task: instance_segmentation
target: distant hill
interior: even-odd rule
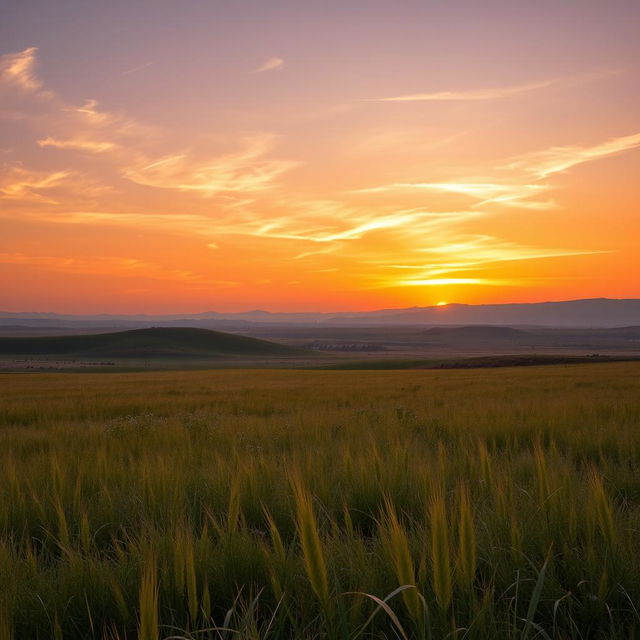
[[[640,326],[591,329],[587,328],[545,327],[532,327],[527,329],[490,325],[467,325],[460,327],[435,327],[419,333],[424,345],[433,346],[479,347],[486,348],[492,347],[503,348],[507,346],[537,348],[563,348],[603,349],[638,348],[640,344]]]
[[[618,299],[598,298],[551,302],[473,305],[461,304],[356,312],[269,312],[257,310],[237,313],[206,312],[193,314],[149,315],[114,315],[110,314],[88,315],[75,315],[40,312],[0,312],[0,328],[9,325],[18,325],[34,328],[111,330],[153,326],[194,327],[239,331],[250,331],[257,326],[279,325],[330,326],[389,326],[428,325],[432,326],[455,325],[488,325],[586,328],[628,327],[640,324],[640,299]]]
[[[591,332],[597,335],[602,334],[611,336],[622,337],[633,339],[640,340],[640,326],[629,326],[627,327],[619,327],[603,330],[597,331]]]
[[[601,298],[554,302],[482,305],[449,304],[451,305],[401,310],[393,315],[385,315],[384,320],[390,324],[424,323],[436,325],[469,325],[473,324],[494,325],[526,325],[533,326],[589,328],[606,327],[621,327],[640,324],[640,299],[609,299]]]
[[[504,343],[513,344],[522,344],[530,342],[533,336],[529,332],[514,328],[497,326],[476,325],[460,327],[441,327],[433,328],[422,332],[426,342],[430,343],[464,345],[489,343],[494,344]]]
[[[0,338],[0,355],[57,355],[91,357],[130,358],[244,356],[280,356],[301,354],[300,350],[268,341],[226,333],[196,328],[149,328],[110,333],[38,337],[16,337]]]

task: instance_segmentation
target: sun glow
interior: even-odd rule
[[[443,56],[451,42],[439,38],[465,14],[419,2],[399,32],[388,29],[400,19],[392,8],[372,13],[365,23],[302,3],[262,3],[269,39],[257,38],[238,3],[200,3],[191,15],[172,2],[171,19],[190,32],[189,47],[168,48],[159,22],[149,22],[115,54],[109,43],[122,35],[113,22],[109,38],[103,31],[119,10],[104,2],[94,13],[57,15],[52,27],[66,47],[55,49],[49,30],[36,24],[22,33],[16,12],[16,36],[0,50],[0,131],[7,131],[0,149],[0,285],[3,310],[37,309],[74,312],[181,312],[187,310],[361,310],[416,305],[431,289],[431,304],[444,295],[462,303],[533,301],[587,297],[633,297],[637,295],[640,192],[635,182],[640,158],[640,121],[627,104],[640,59],[592,44],[600,39],[600,22],[572,43],[587,46],[573,69],[558,68],[567,47],[567,29],[550,30],[544,43],[548,51],[535,69],[515,65],[512,38],[494,37],[491,56],[478,55],[487,36],[480,30],[462,31],[453,56]],[[523,47],[539,47],[539,36],[522,14],[537,22],[534,8],[496,13],[488,24],[503,24],[499,34],[518,31]],[[320,20],[336,49],[329,56],[316,31]],[[103,34],[83,57],[83,33]],[[294,5],[299,32],[294,38],[286,26]],[[225,25],[214,39],[199,25]],[[432,74],[424,65],[436,55],[442,62]],[[434,25],[431,37],[425,39],[422,25]],[[551,13],[564,16],[562,2]],[[461,55],[469,65],[454,63]]]

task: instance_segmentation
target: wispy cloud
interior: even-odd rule
[[[299,202],[297,208],[294,203],[279,204],[280,215],[266,215],[259,212],[229,210],[226,216],[218,212],[214,215],[179,213],[147,213],[143,212],[38,210],[27,214],[33,219],[61,224],[103,225],[143,228],[160,232],[205,237],[208,243],[217,244],[217,240],[224,236],[239,236],[292,241],[292,246],[296,251],[295,257],[303,257],[306,253],[299,250],[301,242],[324,246],[319,250],[314,249],[305,255],[331,252],[345,242],[358,242],[369,234],[384,232],[403,238],[415,240],[421,236],[436,240],[436,232],[480,215],[475,211],[457,212],[431,212],[420,210],[403,210],[381,213],[365,208],[354,209],[337,203],[327,203],[326,214],[322,213],[325,203]]]
[[[410,277],[404,276],[400,278],[393,276],[380,279],[380,286],[437,286],[459,284],[470,284],[499,286],[514,285],[519,282],[512,278],[501,278],[487,279],[478,275],[487,267],[506,262],[526,261],[565,257],[574,257],[607,253],[607,251],[533,247],[502,240],[486,234],[454,237],[449,231],[440,237],[440,243],[420,250],[422,258],[416,256],[400,263],[396,262],[379,261],[378,266],[383,269],[398,270],[411,273]]]
[[[0,56],[0,85],[11,85],[14,87],[26,92],[34,92],[39,91],[42,85],[35,72],[37,51],[37,47],[31,47],[22,51],[14,53],[7,54]]]
[[[68,182],[72,175],[70,171],[60,171],[46,172],[29,170],[19,166],[5,167],[0,177],[0,199],[10,200],[22,202],[36,202],[53,204],[57,202],[50,194],[50,190]]]
[[[135,142],[153,139],[152,127],[144,126],[123,114],[110,112],[99,108],[96,100],[90,99],[79,105],[69,103],[53,91],[46,89],[36,73],[38,50],[35,46],[22,51],[0,55],[0,119],[8,119],[20,122],[30,135],[36,134],[38,146],[106,154],[116,152],[122,157],[128,149],[128,156],[135,152]]]
[[[124,176],[135,183],[153,187],[197,193],[204,196],[211,196],[222,193],[235,192],[253,192],[267,189],[273,186],[275,179],[297,166],[299,162],[266,158],[266,154],[273,148],[275,137],[270,135],[258,135],[243,140],[244,147],[241,151],[214,158],[194,159],[191,155],[184,153],[161,157],[141,166],[132,166],[125,171]]]
[[[602,251],[531,247],[498,239],[485,234],[458,238],[424,250],[422,254],[429,255],[431,259],[440,260],[444,258],[447,262],[439,267],[464,268],[492,263],[539,259],[557,257],[598,254]],[[458,261],[453,263],[449,262],[452,256]]]
[[[402,102],[431,101],[431,102],[496,100],[547,88],[554,86],[572,86],[620,74],[620,71],[605,71],[587,74],[581,74],[569,77],[555,78],[511,86],[479,89],[447,91],[439,91],[398,95],[396,96],[371,99],[368,101],[385,102]]]
[[[71,257],[32,255],[19,252],[11,253],[0,253],[0,264],[9,264],[23,266],[28,266],[65,273],[128,278],[133,277],[179,283],[185,285],[212,287],[231,287],[236,285],[236,281],[212,279],[189,270],[168,268],[161,265],[133,258],[102,256],[84,257],[86,256]]]
[[[58,110],[60,114],[66,114],[66,118],[57,121],[52,117],[53,124],[68,130],[74,135],[81,131],[94,134],[98,132],[104,137],[123,138],[130,140],[143,138],[152,132],[151,128],[136,121],[120,113],[114,113],[99,108],[97,99],[90,99],[79,105],[71,105],[59,100]]]
[[[477,208],[489,205],[496,205],[541,211],[559,209],[558,204],[553,200],[539,198],[554,187],[550,184],[541,181],[553,175],[570,169],[578,165],[634,149],[640,148],[640,133],[621,137],[617,137],[589,147],[571,146],[561,146],[522,155],[499,167],[493,177],[480,181],[476,179],[466,179],[443,182],[399,182],[368,188],[356,190],[351,193],[371,194],[404,191],[426,191],[452,193],[476,200],[472,207]],[[512,174],[505,175],[505,170]]]
[[[154,64],[154,62],[150,61],[139,65],[135,66],[124,71],[121,75],[124,76],[130,75],[136,73],[145,69],[148,68]]]
[[[394,283],[397,286],[440,286],[463,285],[486,285],[501,286],[517,284],[518,281],[502,279],[474,278],[427,278],[425,279],[414,279],[400,280]]]
[[[218,231],[215,218],[203,215],[180,213],[182,214],[108,211],[57,210],[55,211],[32,211],[27,215],[31,219],[58,224],[112,226],[130,227],[157,233],[168,233],[173,235],[200,236],[211,238],[218,235]],[[11,213],[0,210],[0,216],[11,217]]]
[[[383,98],[372,99],[373,101],[384,102],[406,102],[429,101],[437,102],[448,101],[467,101],[492,100],[530,92],[536,90],[545,88],[557,83],[557,80],[548,80],[534,83],[505,87],[470,90],[452,91],[440,91],[424,93],[407,94]]]
[[[260,65],[255,69],[254,69],[253,73],[260,73],[277,70],[282,68],[285,64],[283,59],[279,57],[274,56],[268,58]]]
[[[297,259],[337,251],[346,241],[359,246],[366,236],[383,234],[389,241],[393,240],[403,242],[408,249],[427,238],[431,241],[437,237],[439,230],[479,216],[476,211],[433,212],[420,209],[392,210],[377,210],[370,207],[350,207],[343,204],[339,207],[334,203],[327,203],[326,213],[322,214],[324,203],[301,203],[297,206],[303,213],[284,211],[280,216],[270,216],[267,220],[259,218],[232,224],[228,231],[258,237],[326,245],[322,250],[314,249],[298,253],[293,257]]]
[[[123,177],[135,183],[160,189],[173,189],[205,197],[233,193],[251,193],[271,189],[279,177],[299,164],[298,162],[269,157],[277,141],[274,135],[261,133],[245,137],[239,141],[240,151],[224,154],[218,154],[191,148],[153,156],[148,149],[168,147],[166,136],[122,114],[101,109],[95,99],[89,99],[78,105],[69,103],[53,92],[45,92],[50,98],[44,107],[40,103],[31,105],[23,100],[20,105],[23,119],[33,129],[41,132],[37,142],[40,147],[72,150],[102,155],[111,167],[111,180]],[[42,84],[35,73],[37,49],[31,48],[21,52],[0,56],[1,84],[11,92],[27,90],[38,95],[43,93]]]
[[[296,240],[304,240],[319,243],[331,243],[339,241],[359,239],[370,232],[393,229],[414,223],[418,220],[419,215],[398,213],[384,216],[375,216],[368,220],[358,221],[344,229],[332,231],[327,231],[311,227],[301,226],[289,218],[278,221],[270,221],[261,225],[255,229],[253,235],[276,238]]]
[[[564,146],[552,147],[546,150],[522,155],[506,165],[506,168],[523,170],[540,178],[545,178],[553,174],[565,171],[577,165],[640,147],[640,133],[610,139],[606,141],[589,147],[571,146]]]
[[[0,213],[7,217],[19,215],[21,219],[25,217],[25,211],[19,209],[19,214],[11,208],[25,203],[54,207],[62,204],[80,206],[95,206],[97,200],[107,193],[112,193],[114,188],[110,185],[106,185],[84,174],[70,170],[41,171],[30,169],[18,164],[10,164],[0,168],[0,200],[7,201],[6,205],[0,209]]]
[[[478,207],[490,204],[495,204],[540,210],[548,210],[558,207],[553,201],[543,201],[531,199],[548,190],[549,186],[545,184],[532,184],[477,182],[464,182],[431,183],[395,183],[378,187],[358,190],[353,193],[380,193],[398,191],[429,191],[451,193],[468,197],[477,201],[473,206]]]
[[[100,153],[113,150],[117,146],[115,143],[106,141],[98,141],[81,138],[61,139],[57,139],[50,136],[36,141],[40,147],[52,147],[62,149],[70,149],[90,152],[95,153]]]

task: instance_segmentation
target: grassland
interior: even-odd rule
[[[525,638],[632,638],[640,636],[640,363],[604,363],[568,366],[436,371],[203,371],[114,374],[6,374],[0,376],[0,640],[31,638],[154,639],[170,636],[188,638]]]

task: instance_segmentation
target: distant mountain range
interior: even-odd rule
[[[366,312],[350,312],[322,313],[310,312],[276,313],[259,310],[235,313],[206,312],[194,314],[146,315],[115,315],[109,314],[81,315],[33,312],[0,312],[0,327],[4,332],[26,328],[54,329],[59,328],[82,329],[99,329],[184,326],[235,330],[248,329],[257,325],[386,326],[440,326],[481,325],[598,328],[640,325],[640,299],[619,299],[598,298],[553,302],[479,305],[455,304],[440,306],[388,309]]]

